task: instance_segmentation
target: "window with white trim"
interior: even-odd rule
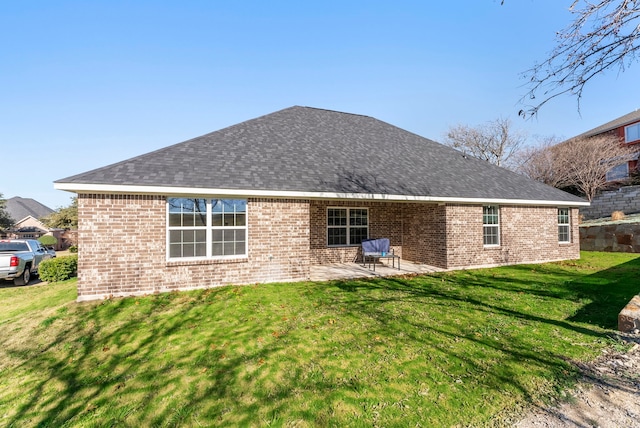
[[[368,239],[368,208],[327,208],[327,240],[328,246],[342,246],[359,245],[363,240]]]
[[[560,243],[569,243],[571,238],[570,231],[570,219],[569,208],[559,208],[557,217],[558,219],[558,239]]]
[[[483,206],[483,246],[500,246],[499,214],[499,206]]]
[[[170,198],[169,198],[168,199],[167,231],[168,259],[201,258],[229,258],[247,255],[247,201],[243,199]]]
[[[635,141],[640,140],[640,123],[636,123],[625,127],[625,141],[626,143],[630,143]]]

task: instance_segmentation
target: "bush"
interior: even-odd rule
[[[49,235],[44,235],[37,239],[42,245],[47,246],[53,246],[57,243],[57,239],[53,236]]]
[[[66,280],[77,274],[77,262],[78,258],[76,254],[72,256],[67,256],[49,259],[42,261],[38,268],[39,277],[42,281],[51,282],[57,282]]]
[[[78,247],[75,245],[71,245],[73,246],[70,246],[68,250],[69,250],[70,253],[77,253],[78,251]]]

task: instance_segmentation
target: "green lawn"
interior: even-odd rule
[[[593,359],[606,347],[621,346],[608,336],[616,329],[617,313],[640,289],[640,256],[608,253],[584,253],[580,261],[465,271],[417,277],[313,283],[309,282],[232,287],[80,304],[75,303],[75,281],[46,285],[0,288],[0,426],[18,427],[165,426],[463,426],[494,425],[528,405],[547,400],[569,386],[576,376],[573,362]]]

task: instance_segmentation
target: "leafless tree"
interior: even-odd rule
[[[518,114],[525,117],[536,115],[539,109],[550,100],[564,94],[570,94],[577,97],[579,111],[580,101],[585,85],[593,78],[605,70],[616,69],[622,72],[636,60],[640,46],[640,0],[573,0],[569,8],[574,18],[569,26],[556,33],[556,46],[551,52],[547,59],[522,74],[528,81],[529,92],[520,100],[525,106]]]
[[[540,145],[527,147],[520,151],[518,155],[518,164],[517,171],[533,179],[544,183],[553,187],[560,187],[560,184],[566,182],[565,174],[567,169],[561,168],[557,165],[557,159],[552,148],[561,142],[559,138],[553,136],[543,139]]]
[[[526,141],[526,136],[520,131],[513,129],[512,122],[508,119],[499,118],[484,125],[474,127],[470,127],[466,125],[458,125],[450,127],[444,139],[444,143],[449,146],[459,150],[466,154],[485,160],[493,164],[512,169],[515,165],[514,161],[517,153],[524,145]]]
[[[558,188],[574,188],[581,192],[590,202],[598,191],[607,184],[606,173],[612,168],[629,161],[635,153],[631,148],[621,143],[616,136],[604,134],[592,137],[574,139],[555,145],[547,144],[529,151],[527,161],[520,166],[520,171],[531,178],[541,181]]]

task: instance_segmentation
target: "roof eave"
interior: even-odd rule
[[[320,192],[273,190],[205,188],[158,186],[124,185],[54,182],[55,189],[79,193],[110,194],[137,194],[175,196],[204,196],[282,198],[301,199],[364,200],[399,202],[420,202],[443,203],[476,204],[496,204],[575,207],[591,205],[588,201],[546,200],[538,200],[495,198],[473,198],[442,196],[378,194],[368,193],[334,192]]]
[[[624,121],[619,121],[623,116],[619,118],[606,123],[576,136],[569,139],[587,138],[606,133],[610,132],[619,128],[625,127],[636,123],[640,122],[640,114],[639,116],[635,110],[635,115]]]

